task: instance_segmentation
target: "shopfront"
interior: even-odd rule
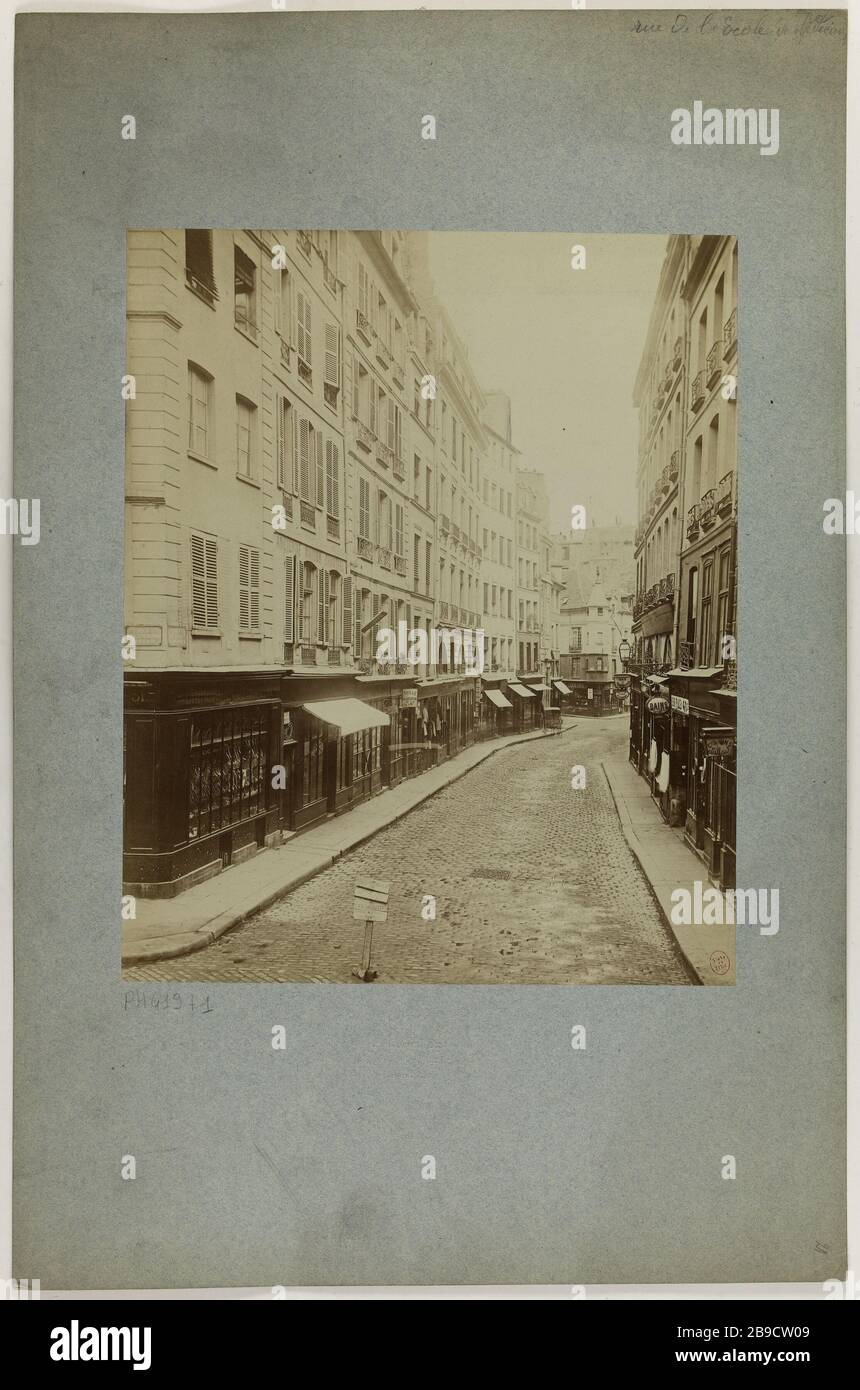
[[[281,714],[277,680],[269,673],[215,673],[204,679],[198,671],[129,675],[124,688],[124,768],[123,891],[141,897],[169,897],[276,842],[279,834],[280,803],[270,775],[270,767],[279,761],[281,750]]]
[[[514,707],[512,701],[498,689],[484,689],[482,702],[484,709],[483,723],[487,737],[511,732],[512,728]]]
[[[507,696],[513,696],[513,727],[516,732],[523,732],[538,726],[538,717],[536,711],[538,704],[538,698],[533,690],[517,682],[509,682],[507,688]]]
[[[715,681],[722,677],[723,667],[674,670],[669,673],[673,718],[673,740],[677,750],[678,795],[683,794],[685,838],[702,859],[712,880],[724,888],[735,886],[736,752],[736,693],[715,686]]]

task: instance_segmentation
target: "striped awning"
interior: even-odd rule
[[[535,692],[522,685],[515,683],[508,683],[508,691],[512,692],[521,698],[536,698]]]

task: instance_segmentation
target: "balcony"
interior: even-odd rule
[[[363,339],[367,346],[370,346],[372,342],[372,328],[363,311],[356,309],[356,328],[358,333]]]
[[[340,648],[336,647],[329,647],[327,651],[327,660],[329,666],[340,666],[342,663],[342,653]]]
[[[306,231],[301,230],[297,232],[297,238],[299,247],[305,256],[310,260],[311,254],[312,243],[310,237]]]
[[[300,517],[302,524],[316,530],[316,513],[313,505],[305,501],[301,501],[300,506]]]
[[[290,345],[284,338],[280,338],[280,355],[281,365],[288,369],[290,364]]]
[[[706,383],[708,387],[712,386],[718,379],[721,373],[722,363],[722,345],[719,340],[713,344],[707,357],[706,376]]]
[[[675,341],[673,348],[672,359],[672,368],[677,371],[681,366],[683,358],[683,341],[680,335]]]
[[[672,453],[668,467],[669,471],[670,481],[673,483],[677,482],[679,475],[679,466],[680,452],[677,450]]]
[[[338,386],[329,382],[324,382],[324,396],[325,404],[331,408],[336,409],[338,404],[339,390]]]
[[[375,440],[375,437],[370,428],[360,421],[356,421],[356,435],[357,443],[367,451],[372,451]]]
[[[384,467],[392,467],[394,459],[394,451],[386,445],[377,439],[376,448],[376,458],[378,463]]]
[[[393,457],[392,470],[394,478],[399,481],[404,481],[406,476],[406,471],[405,462],[395,454]]]
[[[686,533],[688,540],[694,540],[699,534],[700,525],[699,514],[700,509],[698,504],[694,504],[689,510],[687,514]]]
[[[448,517],[444,514],[440,514],[439,519],[439,523],[440,531],[448,535],[450,528],[450,522]]]
[[[357,537],[357,553],[360,558],[369,561],[373,561],[373,543],[368,539],[364,537]]]
[[[634,622],[638,619],[643,610],[643,602],[641,598],[637,596],[633,602],[632,611],[632,615]]]
[[[725,360],[728,361],[737,348],[737,308],[735,308],[724,326],[723,337],[723,352]]]
[[[300,655],[302,664],[307,665],[317,665],[317,650],[316,646],[308,644],[302,644],[300,650]]]
[[[668,494],[671,488],[671,482],[669,466],[667,464],[662,471],[660,482],[661,491],[664,495]]]
[[[678,650],[679,656],[679,665],[682,670],[691,670],[695,665],[695,646],[694,642],[684,640],[679,642]]]
[[[407,572],[407,562],[405,557],[399,555],[395,555],[394,560],[394,570],[398,575],[405,576]]]
[[[716,490],[716,500],[715,505],[718,516],[723,518],[731,514],[733,505],[733,480],[734,474],[730,470],[720,481]]]
[[[461,539],[461,532],[459,527],[455,523],[451,528],[451,534],[453,539],[455,543],[459,543]]]
[[[298,359],[298,373],[300,378],[305,384],[310,386],[312,383],[312,368],[305,360],[300,357]]]
[[[702,531],[707,531],[714,525],[717,519],[715,506],[716,496],[716,489],[709,489],[702,497],[699,510],[699,520]]]
[[[697,411],[705,401],[704,372],[699,372],[694,378],[691,384],[691,394],[690,403],[692,411]]]
[[[446,621],[448,620],[449,606],[447,602],[440,602],[440,618]]]
[[[213,279],[209,275],[204,276],[196,273],[191,267],[185,266],[185,283],[188,288],[213,309],[218,296]]]
[[[405,375],[403,366],[395,360],[392,365],[392,379],[395,385],[402,390],[405,384]]]
[[[340,541],[340,519],[331,516],[327,516],[327,535],[330,540]]]
[[[659,598],[660,602],[674,602],[674,574],[669,574],[659,581]]]
[[[377,545],[377,561],[381,568],[388,570],[392,569],[392,554],[390,549]]]
[[[337,277],[327,264],[324,264],[323,273],[324,282],[327,287],[332,293],[336,293],[338,285]]]

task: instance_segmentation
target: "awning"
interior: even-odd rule
[[[512,703],[507,699],[503,693],[497,690],[489,689],[483,692],[485,696],[492,704],[498,708],[513,708]]]
[[[536,698],[535,692],[517,683],[508,683],[508,691],[512,692],[522,698]]]
[[[327,724],[337,728],[342,737],[367,729],[389,726],[391,716],[354,697],[305,703],[302,707],[307,713]]]
[[[536,692],[551,692],[551,687],[544,683],[531,683],[528,688]]]
[[[662,684],[665,680],[665,676],[661,674],[650,674],[645,677],[645,680],[652,684]]]
[[[687,669],[679,668],[675,668],[666,673],[667,676],[679,678],[701,679],[704,678],[712,679],[715,675],[724,671],[722,666],[715,667],[699,667]]]
[[[571,695],[572,693],[568,686],[562,680],[554,679],[553,683],[557,690],[563,695]]]

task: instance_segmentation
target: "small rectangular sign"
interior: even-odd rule
[[[388,901],[382,902],[356,897],[353,904],[353,916],[355,920],[379,922],[387,922]]]
[[[689,715],[689,702],[688,698],[674,695],[671,698],[672,709],[677,712],[685,715]]]

